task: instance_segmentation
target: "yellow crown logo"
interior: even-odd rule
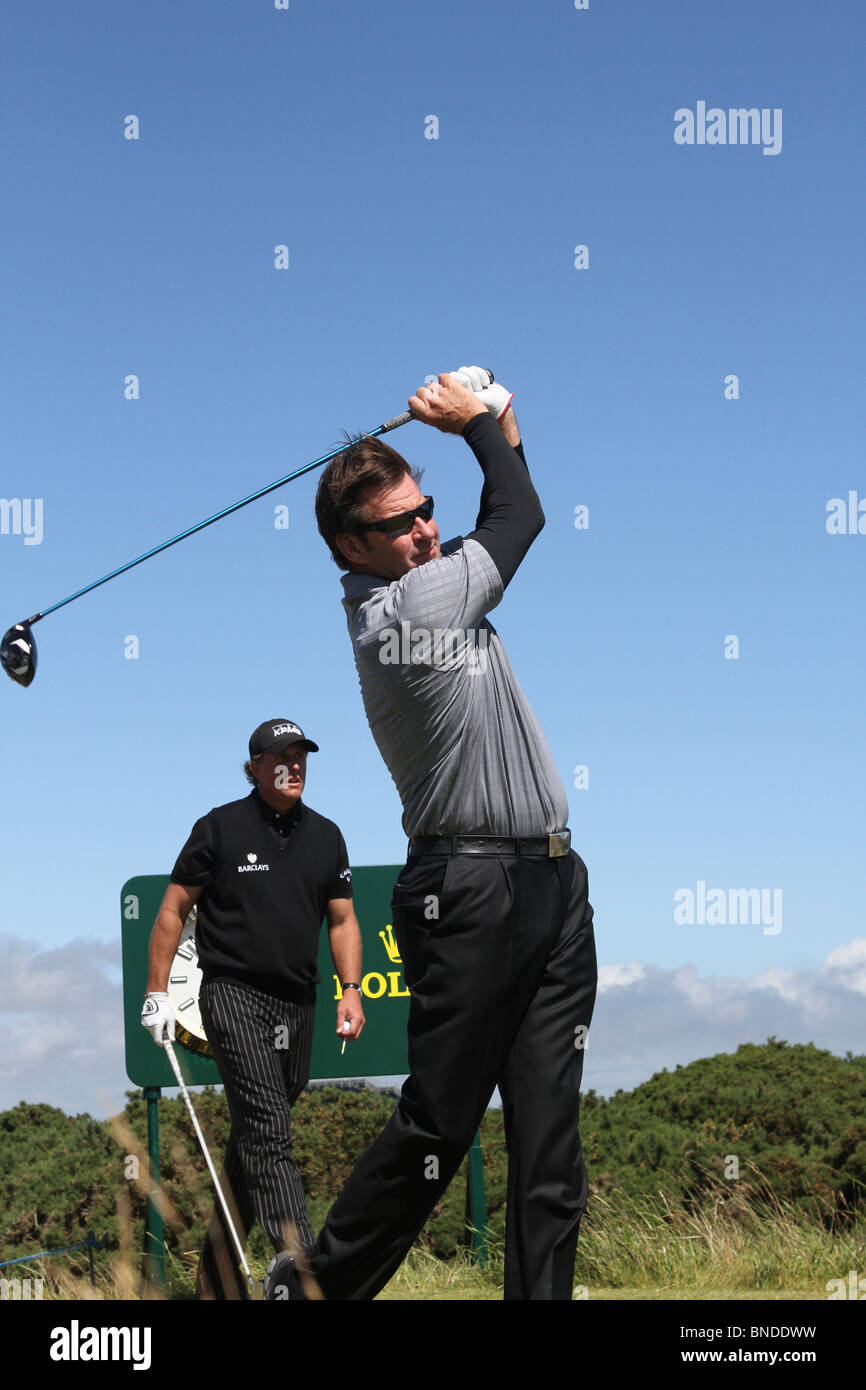
[[[401,964],[401,959],[398,945],[394,937],[393,932],[392,925],[388,924],[385,930],[378,933],[383,943],[389,959],[392,963]]]

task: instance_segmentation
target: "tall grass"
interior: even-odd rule
[[[866,1272],[866,1213],[861,1212],[840,1230],[829,1208],[809,1213],[775,1195],[754,1168],[752,1181],[711,1186],[704,1198],[691,1206],[675,1204],[662,1189],[652,1198],[630,1198],[616,1191],[592,1194],[582,1226],[577,1261],[577,1283],[610,1288],[655,1288],[662,1298],[665,1291],[715,1291],[813,1290],[823,1297],[825,1282],[854,1268]]]
[[[798,1292],[825,1299],[827,1280],[846,1276],[850,1269],[866,1275],[866,1212],[860,1211],[840,1228],[819,1205],[810,1213],[776,1196],[754,1169],[750,1179],[710,1187],[701,1199],[688,1206],[674,1200],[661,1188],[651,1197],[631,1197],[615,1189],[592,1193],[581,1227],[574,1281],[592,1298],[621,1289],[657,1299],[701,1297],[709,1293],[745,1298]],[[68,1300],[166,1298],[173,1300],[195,1299],[196,1250],[166,1254],[166,1286],[161,1294],[146,1290],[141,1279],[141,1254],[133,1248],[128,1192],[118,1198],[120,1249],[97,1260],[97,1287],[93,1289],[82,1265],[71,1260],[68,1268],[55,1260],[40,1271],[45,1279],[44,1297]],[[504,1248],[491,1238],[489,1264],[479,1266],[467,1252],[449,1262],[438,1259],[419,1241],[380,1297],[387,1300],[468,1301],[502,1298]],[[266,1263],[250,1259],[253,1276],[262,1279]]]

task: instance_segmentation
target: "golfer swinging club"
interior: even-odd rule
[[[565,790],[539,724],[516,680],[500,638],[488,620],[545,521],[527,469],[509,393],[481,368],[466,367],[418,390],[408,403],[417,419],[445,433],[462,435],[484,474],[479,515],[473,532],[441,546],[431,498],[420,491],[417,472],[381,439],[359,438],[323,470],[316,501],[318,528],[343,572],[344,604],[369,727],[401,796],[409,856],[393,890],[392,920],[411,997],[408,1032],[410,1074],[389,1124],[361,1157],[331,1211],[310,1255],[310,1267],[327,1299],[372,1299],[394,1274],[463,1159],[497,1083],[501,1090],[509,1158],[504,1297],[525,1300],[571,1300],[578,1231],[588,1192],[577,1123],[584,1040],[593,1011],[597,974],[586,866],[570,847]],[[265,1288],[271,1300],[305,1296],[292,1256],[282,1252],[272,1263]],[[562,611],[554,581],[549,612]]]

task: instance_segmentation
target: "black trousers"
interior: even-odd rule
[[[392,901],[394,927],[411,996],[408,1035],[410,1074],[389,1124],[361,1157],[330,1212],[311,1254],[311,1265],[328,1299],[373,1299],[395,1272],[466,1153],[497,1083],[502,1094],[509,1161],[506,1226],[505,1299],[571,1299],[578,1232],[588,1193],[578,1127],[584,1039],[593,1011],[598,976],[585,864],[574,852],[560,859],[435,856],[411,857],[397,880]]]
[[[204,982],[200,992],[201,1017],[225,1087],[232,1123],[220,1181],[241,1243],[257,1218],[278,1252],[287,1248],[286,1221],[296,1228],[298,1243],[307,1250],[314,1242],[302,1182],[291,1154],[290,1110],[309,1080],[315,1006],[297,1005],[227,981]],[[247,1287],[221,1207],[217,1200],[200,1257],[199,1290],[218,1298],[247,1297]]]

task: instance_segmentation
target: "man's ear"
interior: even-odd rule
[[[335,544],[349,564],[362,562],[367,556],[368,548],[361,537],[355,533],[347,532],[338,532],[335,538]]]

